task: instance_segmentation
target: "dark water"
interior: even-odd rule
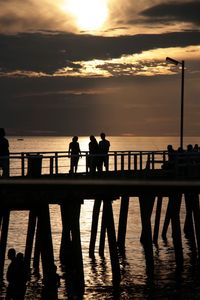
[[[140,216],[139,202],[137,198],[131,198],[129,209],[125,257],[120,257],[121,281],[120,289],[113,289],[112,282],[112,277],[108,246],[106,241],[105,257],[101,258],[98,253],[98,239],[95,252],[95,259],[91,259],[88,254],[92,214],[93,204],[93,200],[85,200],[81,208],[81,218],[80,222],[81,232],[81,239],[83,255],[85,280],[85,293],[82,299],[94,299],[98,300],[109,299],[200,299],[200,268],[195,259],[187,239],[182,235],[183,246],[184,250],[184,268],[182,272],[176,272],[175,259],[170,226],[167,235],[167,241],[163,241],[159,235],[158,247],[154,247],[154,253],[155,273],[154,278],[150,280],[146,275],[144,250],[140,242],[141,225]],[[64,271],[59,260],[59,253],[61,234],[61,223],[59,205],[51,205],[51,219],[55,260],[61,280],[61,284],[58,290],[58,298],[61,300],[68,299],[67,288],[67,283],[64,277]],[[7,248],[14,247],[18,251],[24,252],[24,247],[25,243],[28,218],[28,212],[15,212],[11,213],[8,242]],[[11,146],[14,151],[34,151],[34,147],[40,148],[40,151],[63,150],[67,147],[65,139],[57,138],[53,141],[46,138],[42,138],[36,139],[30,138],[23,141],[11,140]],[[124,142],[121,138],[111,138],[113,150],[137,149],[133,145],[137,144],[138,148],[155,150],[164,149],[164,145],[168,144],[170,140],[166,138],[162,140],[147,138],[124,138]],[[42,283],[42,269],[39,277],[32,275],[27,287],[26,299],[41,299]],[[118,225],[120,201],[116,200],[113,205],[116,230]],[[4,299],[7,283],[4,277],[0,292],[0,299]],[[183,233],[183,224],[185,217],[185,207],[183,198],[181,209],[181,225]],[[164,199],[161,220],[161,229],[162,227],[168,199]],[[86,149],[88,140],[82,137],[82,143],[85,151]],[[6,259],[5,268],[5,273],[9,262]],[[154,213],[152,216],[152,225],[154,221]]]

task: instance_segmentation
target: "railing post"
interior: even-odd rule
[[[155,168],[155,154],[156,153],[152,152],[152,160],[151,158],[152,162],[152,170],[156,169]]]
[[[55,172],[57,176],[58,173],[58,154],[56,151],[55,156]]]
[[[137,170],[137,159],[138,155],[136,154],[134,154],[134,170]]]
[[[54,157],[50,157],[50,175],[53,175],[54,163]]]
[[[124,171],[124,154],[121,154],[121,171]]]
[[[128,155],[128,169],[130,172],[131,168],[131,152],[129,150]]]
[[[117,153],[115,150],[114,155],[114,170],[116,173],[117,169]]]
[[[163,163],[167,162],[166,161],[166,153],[167,152],[163,151]]]
[[[87,151],[85,154],[85,159],[86,171],[87,175],[89,172],[89,154]]]
[[[25,155],[23,152],[21,155],[21,172],[23,178],[25,175]]]
[[[141,151],[139,155],[140,155],[140,170],[142,170],[143,162],[142,163],[143,156]]]
[[[150,170],[151,164],[151,160],[150,153],[148,153],[147,156],[146,165],[146,169],[149,170]]]

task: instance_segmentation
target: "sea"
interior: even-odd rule
[[[85,281],[85,292],[83,296],[84,300],[139,299],[200,299],[200,270],[199,266],[194,259],[187,239],[182,234],[182,238],[184,253],[184,267],[182,273],[177,275],[175,263],[174,251],[170,226],[167,235],[167,241],[163,241],[159,234],[158,245],[153,247],[154,253],[155,273],[153,281],[149,282],[148,278],[146,274],[144,250],[140,242],[141,226],[140,211],[138,198],[132,197],[130,199],[127,229],[125,255],[119,257],[120,262],[121,278],[120,288],[115,290],[112,285],[112,274],[107,240],[106,239],[105,257],[100,257],[98,252],[100,223],[98,230],[98,236],[95,251],[95,259],[89,258],[89,248],[92,214],[94,199],[85,200],[81,207],[80,225]],[[176,150],[179,145],[179,137],[146,137],[124,136],[108,136],[107,138],[110,142],[112,151],[157,150],[166,150],[168,144],[172,144]],[[68,146],[72,138],[67,136],[59,137],[54,136],[48,137],[26,137],[8,137],[11,152],[45,152],[68,151]],[[66,286],[63,269],[59,259],[59,254],[61,238],[61,215],[59,205],[51,205],[50,210],[54,252],[55,262],[61,283],[58,289],[58,299],[63,300],[69,299]],[[28,220],[28,211],[12,211],[9,226],[9,233],[7,245],[7,250],[14,247],[16,251],[24,253]],[[31,275],[31,279],[27,284],[27,289],[25,299],[30,300],[42,299],[42,269],[40,269],[40,276]],[[0,286],[0,300],[5,299],[7,283],[6,278],[6,273],[9,262],[6,258],[4,272],[4,279]],[[120,201],[114,200],[113,206],[115,225],[117,231],[119,217]],[[79,140],[81,151],[88,151],[89,136],[81,136]],[[200,137],[184,137],[184,145],[200,143]],[[182,230],[184,225],[185,215],[185,205],[183,196],[180,215]],[[164,219],[168,199],[164,198],[161,219],[161,229]],[[152,217],[152,224],[155,216],[155,207]]]

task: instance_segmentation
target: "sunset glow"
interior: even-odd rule
[[[33,0],[23,2],[19,0],[0,1],[0,50],[1,120],[2,124],[12,124],[13,128],[25,128],[29,126],[32,131],[68,133],[78,136],[98,133],[102,130],[108,134],[159,135],[173,135],[178,131],[180,111],[179,107],[182,78],[182,64],[174,65],[166,62],[166,57],[170,57],[180,62],[184,61],[185,109],[185,134],[199,135],[200,129],[200,106],[199,102],[200,88],[200,20],[199,15],[200,1],[195,0],[177,1],[149,0],[136,1],[130,0],[47,0],[43,1]],[[146,126],[141,126],[144,119]]]
[[[107,0],[84,0],[86,1],[78,0],[69,0],[65,7],[74,17],[77,25],[80,30],[96,30],[101,28],[106,20],[108,16],[108,13]]]

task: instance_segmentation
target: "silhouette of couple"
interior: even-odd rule
[[[8,250],[8,259],[12,261],[11,262],[8,267],[7,273],[6,275],[8,283],[6,298],[6,300],[23,300],[25,296],[26,289],[27,275],[27,269],[24,261],[24,257],[22,253],[20,252],[16,255],[16,251],[13,247]]]
[[[93,173],[97,171],[103,171],[103,166],[104,166],[106,171],[110,170],[109,169],[109,158],[108,154],[110,146],[110,142],[106,139],[106,137],[105,133],[101,133],[100,138],[101,136],[101,141],[98,143],[96,139],[93,135],[90,136],[89,151],[89,160],[88,165],[89,163],[90,172]]]
[[[90,135],[89,150],[89,155],[88,162],[87,162],[91,173],[93,173],[97,170],[102,172],[104,166],[106,171],[108,171],[109,167],[109,158],[108,154],[110,146],[110,142],[106,139],[106,137],[105,133],[100,133],[101,141],[98,143],[94,135]],[[78,140],[78,136],[73,136],[72,141],[69,145],[69,154],[71,159],[70,162],[70,173],[76,173],[77,171],[79,158],[81,157],[81,153],[80,146]]]

